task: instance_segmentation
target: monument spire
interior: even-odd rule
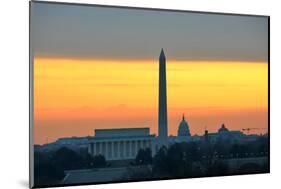
[[[158,140],[160,147],[163,146],[169,147],[168,146],[168,135],[167,112],[167,101],[166,82],[166,59],[165,54],[163,49],[162,47],[161,52],[159,58],[159,92],[158,115]]]

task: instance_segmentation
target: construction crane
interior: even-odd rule
[[[247,136],[251,130],[259,130],[268,129],[266,128],[242,128],[242,131],[246,131],[247,132]]]

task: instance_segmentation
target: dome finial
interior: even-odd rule
[[[185,120],[185,117],[183,112],[183,116],[182,119]]]

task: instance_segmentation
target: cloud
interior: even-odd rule
[[[32,35],[31,40],[35,56],[80,58],[133,60],[140,59],[157,59],[161,48],[164,48],[168,59],[181,60],[204,60],[259,61],[267,61],[268,53],[268,18],[266,17],[220,15],[183,12],[175,12],[155,11],[99,7],[73,6],[50,4],[43,4],[34,2],[32,8]]]

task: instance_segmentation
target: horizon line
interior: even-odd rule
[[[111,62],[118,61],[115,63],[127,63],[131,61],[137,62],[150,61],[158,61],[159,57],[155,56],[155,58],[135,58],[137,59],[129,58],[108,58],[82,57],[62,56],[56,56],[50,55],[52,56],[44,55],[35,55],[31,58],[33,58],[33,60],[38,59],[49,59],[60,60],[79,61],[98,61]],[[210,63],[224,63],[222,62],[229,63],[268,63],[268,60],[251,60],[225,59],[209,59],[205,58],[199,59],[185,59],[179,58],[181,59],[173,58],[169,58],[165,53],[167,62],[175,62],[179,63],[188,62],[205,63],[209,62]],[[120,61],[126,61],[124,62],[118,62]]]

